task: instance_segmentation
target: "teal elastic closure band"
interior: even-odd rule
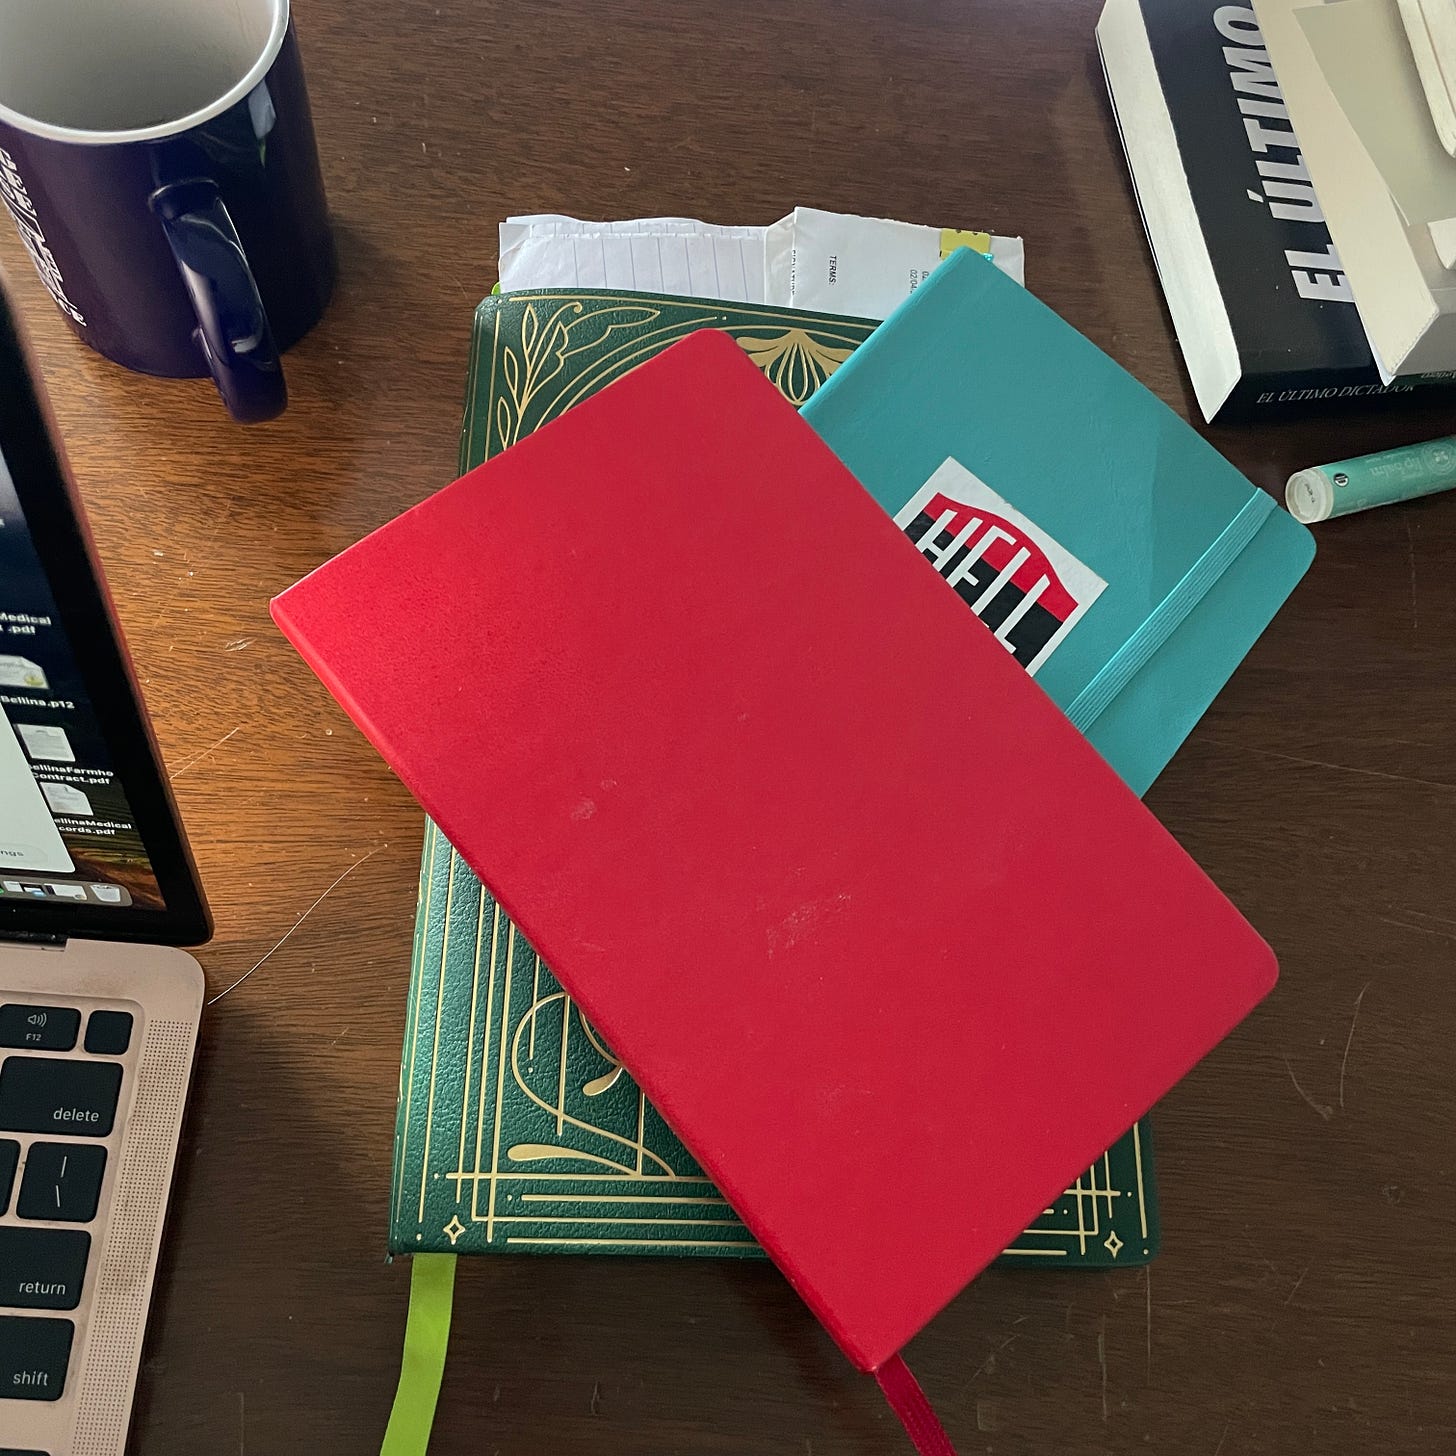
[[[1069,705],[1065,713],[1076,728],[1085,733],[1176,630],[1256,535],[1276,504],[1272,496],[1257,490],[1169,593]]]

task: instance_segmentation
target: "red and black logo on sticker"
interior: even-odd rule
[[[1028,672],[1035,673],[1105,588],[1106,582],[957,461],[949,458],[894,517],[903,530],[946,580]]]

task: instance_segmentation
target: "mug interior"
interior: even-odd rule
[[[281,43],[287,19],[287,0],[0,0],[0,106],[14,123],[42,132],[167,134],[231,103],[257,70],[260,79]]]

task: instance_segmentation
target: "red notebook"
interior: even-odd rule
[[[329,562],[273,603],[277,622],[533,943],[852,1361],[883,1375],[899,1348],[1268,992],[1277,973],[1271,951],[727,336],[705,331],[682,342]]]

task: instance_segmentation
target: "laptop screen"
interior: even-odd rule
[[[207,917],[92,553],[78,502],[68,483],[6,305],[0,293],[0,936],[12,933],[138,938],[190,943],[207,938]]]
[[[0,453],[0,807],[0,898],[63,899],[86,903],[163,909],[160,887],[66,634],[61,626],[57,605],[4,459]]]

